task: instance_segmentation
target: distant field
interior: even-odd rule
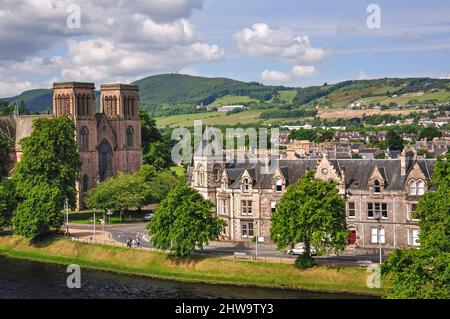
[[[371,115],[386,114],[399,115],[403,115],[408,114],[412,112],[420,112],[425,113],[429,110],[410,109],[402,110],[387,110],[381,111],[378,109],[366,109],[362,110],[342,109],[320,109],[318,115],[322,118],[351,118],[356,117],[360,118],[364,115],[370,116]]]
[[[280,99],[286,102],[287,103],[292,103],[298,92],[298,90],[296,89],[291,89],[293,90],[280,91],[279,94]]]
[[[227,115],[223,112],[211,112],[194,114],[178,115],[170,116],[168,117],[156,118],[157,124],[160,127],[164,126],[175,127],[190,127],[194,125],[194,120],[202,120],[203,124],[208,125],[235,125],[239,123],[243,124],[260,123],[264,121],[258,118],[263,111],[261,110],[249,110],[244,112],[236,113],[231,115]]]
[[[245,96],[226,95],[226,96],[217,99],[212,103],[207,106],[210,107],[220,107],[226,105],[237,105],[246,104],[252,102],[258,102],[258,100],[250,98],[251,97]]]

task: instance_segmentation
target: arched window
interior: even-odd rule
[[[281,179],[277,179],[276,182],[276,192],[282,192],[283,188],[283,183]]]
[[[413,196],[417,195],[417,184],[415,180],[412,180],[409,185],[409,191],[410,195],[414,195]]]
[[[83,150],[88,150],[89,148],[89,132],[87,128],[88,127],[83,126],[80,132],[80,149]]]
[[[126,146],[129,147],[129,148],[134,146],[134,131],[133,127],[129,126],[127,129],[126,134]]]
[[[200,186],[205,186],[204,180],[204,176],[203,165],[201,164],[200,163],[197,167],[197,174],[196,172],[197,178],[197,185]]]
[[[425,189],[425,185],[424,181],[420,180],[419,180],[417,184],[417,195],[424,195]]]
[[[82,192],[84,193],[88,192],[89,188],[89,179],[88,175],[85,174],[83,177],[82,186]]]
[[[249,192],[250,190],[250,182],[248,178],[245,178],[243,181],[243,191],[245,192]]]
[[[220,166],[216,164],[213,169],[213,173],[214,181],[219,182],[221,177],[221,173]]]
[[[379,180],[374,180],[373,189],[373,193],[376,194],[380,194],[381,192],[381,186]]]

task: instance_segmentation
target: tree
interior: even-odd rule
[[[424,128],[420,131],[419,140],[426,139],[427,141],[431,141],[436,137],[440,137],[441,135],[441,133],[437,127],[433,126],[428,126]]]
[[[15,227],[15,232],[19,235],[35,240],[39,236],[53,229],[57,229],[63,224],[63,215],[60,213],[61,209],[60,204],[64,199],[63,193],[56,187],[44,183],[40,185],[32,187],[29,191],[26,198],[18,205],[17,210],[13,217],[13,223]]]
[[[312,262],[311,251],[312,246],[318,254],[322,254],[331,250],[338,252],[342,251],[346,246],[348,239],[348,230],[346,226],[345,203],[344,197],[339,196],[336,184],[317,180],[314,179],[313,173],[309,172],[296,183],[287,188],[286,192],[276,207],[276,212],[272,214],[272,226],[270,232],[270,236],[280,250],[288,248],[292,248],[297,244],[302,242],[305,246],[305,253],[303,257],[309,265],[308,260]]]
[[[120,173],[101,183],[89,191],[86,202],[87,208],[96,208],[105,211],[121,211],[133,209],[139,209],[145,205],[148,191],[148,189],[143,179],[139,173],[134,173],[130,174],[124,173]]]
[[[76,182],[79,178],[81,163],[75,139],[75,127],[73,121],[67,117],[59,117],[51,119],[43,118],[38,119],[33,122],[33,130],[30,136],[22,139],[21,144],[23,148],[23,154],[20,161],[14,171],[13,177],[17,186],[18,197],[26,198],[29,189],[39,186],[46,183],[50,186],[61,190],[62,196],[68,197],[70,205],[75,206],[75,200],[76,190],[75,186]],[[65,203],[60,203],[61,209]]]
[[[13,180],[9,179],[0,180],[0,230],[5,228],[11,226],[11,222],[13,214],[16,208],[17,204],[15,197],[15,186]]]
[[[208,243],[208,241],[217,239],[221,233],[224,223],[221,219],[213,216],[211,211],[212,207],[212,203],[204,199],[199,192],[186,185],[179,185],[172,190],[164,200],[160,203],[155,211],[155,216],[147,227],[153,243],[156,248],[174,251],[177,256],[184,257],[188,256],[193,253],[196,248],[201,248]]]
[[[144,154],[148,152],[149,145],[157,141],[162,141],[163,138],[156,126],[156,121],[149,116],[148,112],[141,110],[140,114],[141,118],[141,137],[142,143],[141,143]]]
[[[386,135],[386,143],[389,150],[403,150],[404,146],[403,138],[395,131],[391,129],[391,130],[388,131]]]
[[[75,125],[69,117],[59,117],[51,119],[43,118],[34,121],[32,134],[22,140],[23,154],[21,160],[14,171],[13,178],[16,185],[16,192],[19,203],[16,214],[12,220],[18,234],[31,238],[35,238],[43,232],[61,227],[62,221],[60,212],[63,208],[65,198],[69,198],[69,204],[75,206],[75,184],[79,177],[81,163],[75,140]]]
[[[0,135],[0,178],[8,175],[10,166],[11,164],[10,154],[11,150],[11,143],[9,139]]]
[[[151,144],[150,144],[148,152],[144,156],[144,163],[153,165],[158,171],[161,171],[169,168],[173,163],[171,157],[171,152],[172,144],[168,141],[163,142],[161,141],[157,141]]]
[[[383,276],[391,278],[391,285],[386,295],[387,298],[417,298],[421,299],[428,298],[450,298],[450,155],[448,152],[445,158],[439,158],[435,165],[431,186],[437,187],[436,192],[426,192],[419,204],[415,216],[419,220],[420,231],[419,235],[420,249],[408,249],[404,248],[395,250],[383,264],[382,268]]]

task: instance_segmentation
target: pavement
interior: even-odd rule
[[[147,221],[137,221],[129,223],[100,226],[96,226],[96,238],[98,243],[102,243],[115,245],[126,246],[127,239],[135,239],[139,238],[143,248],[152,249],[153,247],[146,229]],[[218,242],[210,242],[208,246],[202,249],[197,251],[197,253],[217,257],[247,259],[255,259],[256,248],[254,243],[248,243],[222,241]],[[378,263],[378,255],[357,254],[353,252],[345,252],[339,255],[319,256],[315,257],[316,262],[323,265],[347,267],[366,267],[372,263]],[[274,245],[262,244],[258,244],[258,260],[270,262],[289,263],[293,263],[297,256],[291,256],[286,253],[278,251]],[[79,240],[92,242],[93,238],[93,226],[81,224],[69,224],[71,236]]]

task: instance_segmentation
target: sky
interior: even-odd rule
[[[178,73],[211,77],[227,77],[244,81],[255,81],[270,85],[301,86],[317,85],[355,79],[367,79],[387,77],[417,77],[450,78],[450,0],[370,0],[174,0],[0,0],[0,97],[12,96],[30,89],[51,87],[53,82],[68,81],[94,82],[98,86],[103,83],[128,83],[153,74]]]

